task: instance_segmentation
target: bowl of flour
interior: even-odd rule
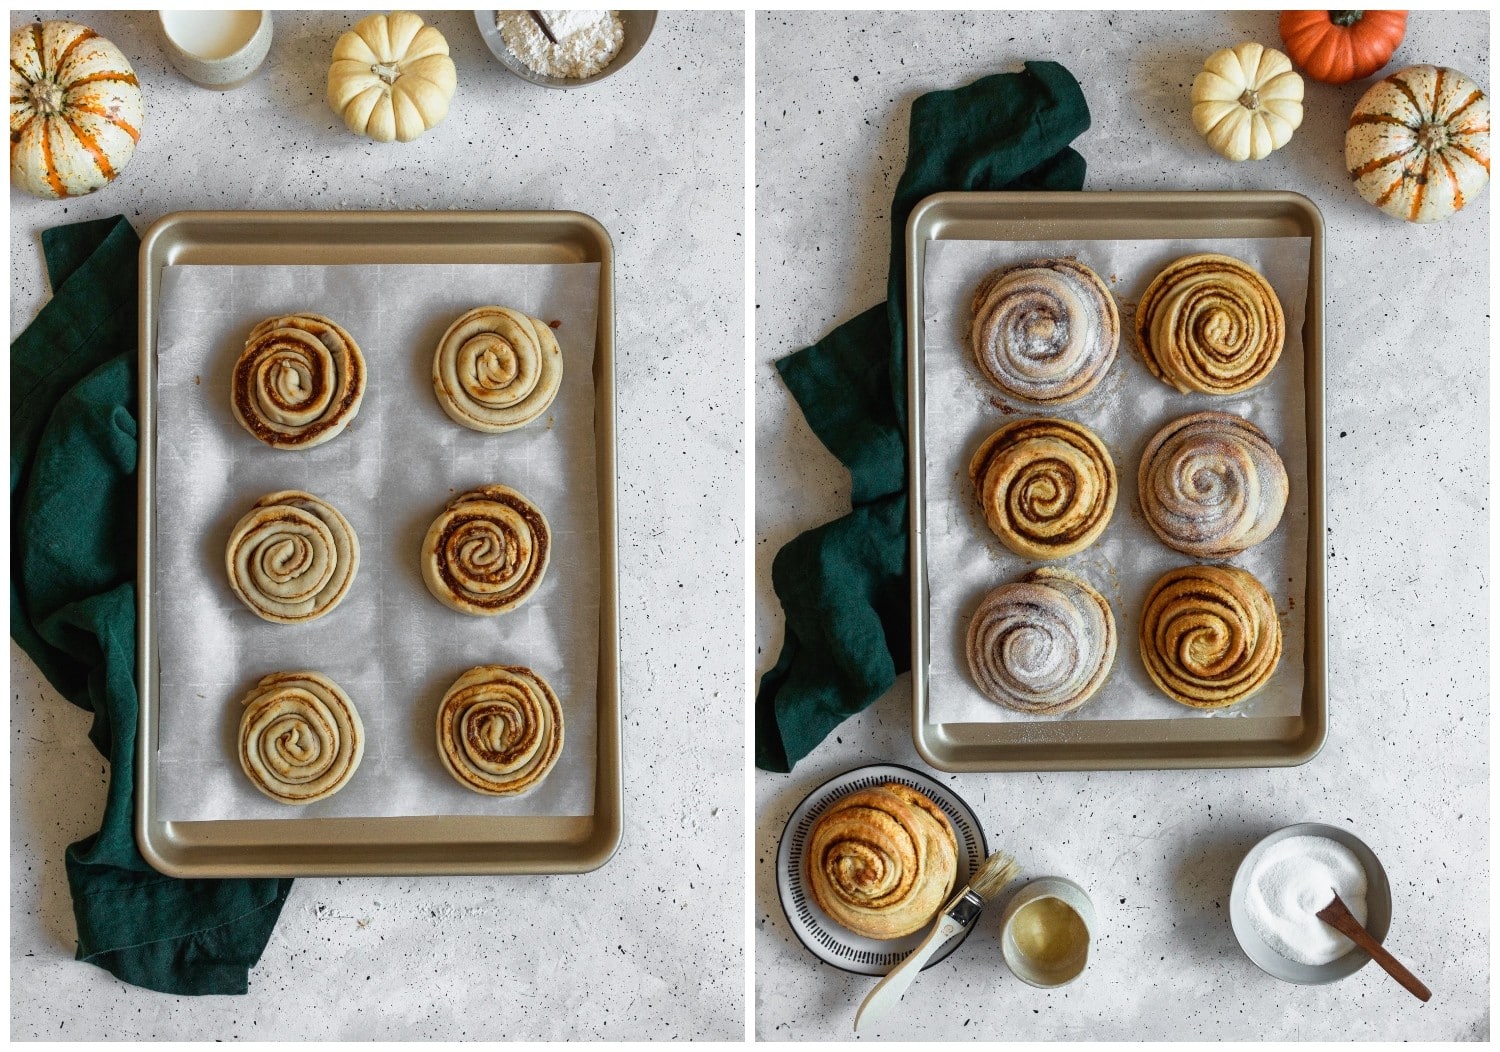
[[[656,22],[656,11],[540,10],[557,42],[549,41],[527,11],[475,11],[476,24],[489,49],[506,68],[522,79],[544,87],[563,89],[577,88],[601,81],[627,64],[642,49]]]
[[[1320,823],[1302,823],[1278,830],[1257,843],[1239,865],[1230,894],[1230,923],[1244,953],[1265,972],[1284,981],[1307,985],[1331,983],[1354,973],[1370,961],[1370,956],[1314,915],[1331,901],[1335,891],[1370,934],[1383,943],[1389,931],[1392,913],[1391,889],[1382,865],[1367,845],[1343,829]]]

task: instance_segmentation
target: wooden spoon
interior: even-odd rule
[[[1430,990],[1387,951],[1358,921],[1335,892],[1332,902],[1323,909],[1317,912],[1316,916],[1343,934],[1368,953],[1382,968],[1411,993],[1425,1003],[1431,996]]]

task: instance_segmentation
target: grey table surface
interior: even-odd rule
[[[1039,12],[756,14],[755,630],[757,675],[775,663],[783,622],[769,579],[773,554],[795,534],[848,510],[849,476],[810,432],[770,363],[885,298],[890,201],[905,160],[907,121],[914,97],[1045,57],[1063,62],[1082,82],[1093,124],[1074,144],[1088,161],[1087,190],[1288,189],[1308,195],[1324,212],[1327,238],[1328,643],[1331,727],[1325,750],[1307,766],[1282,770],[942,775],[980,814],[992,845],[1011,849],[1029,875],[1062,874],[1088,887],[1102,919],[1093,962],[1079,982],[1048,993],[1022,985],[1002,965],[992,912],[962,947],[921,977],[875,1038],[1133,1039],[1488,1038],[1489,1028],[1488,388],[1490,352],[1488,263],[1492,190],[1448,222],[1421,228],[1388,218],[1356,197],[1343,168],[1343,126],[1367,83],[1307,86],[1306,119],[1288,146],[1260,163],[1231,164],[1209,151],[1190,126],[1190,83],[1209,52],[1248,39],[1277,45],[1276,14]],[[1237,861],[1264,832],[1301,820],[1323,820],[1353,830],[1375,849],[1392,880],[1395,916],[1388,944],[1435,992],[1422,1006],[1373,966],[1331,987],[1287,986],[1258,971],[1239,951],[1229,927],[1227,893]],[[855,1008],[874,982],[820,965],[795,939],[777,901],[773,876],[776,846],[788,814],[809,790],[839,771],[881,760],[923,767],[911,742],[909,676],[838,730],[788,775],[757,772],[755,783],[755,1034],[766,1040],[849,1037]],[[1489,87],[1489,15],[1414,12],[1392,68],[1423,61],[1457,68]]]
[[[540,89],[509,75],[486,49],[470,11],[429,14],[451,44],[460,86],[447,120],[412,144],[377,145],[350,134],[324,101],[324,78],[334,41],[358,14],[277,12],[271,60],[251,83],[226,96],[193,86],[168,66],[151,12],[65,12],[120,45],[141,78],[149,112],[139,151],[116,183],[87,198],[51,203],[11,191],[11,329],[18,334],[48,297],[38,233],[50,225],[123,213],[140,233],[161,216],[180,209],[578,209],[599,218],[616,244],[621,637],[626,799],[623,843],[616,857],[596,873],[569,877],[298,880],[245,997],[174,998],[130,987],[73,958],[74,929],[62,859],[66,845],[98,829],[106,767],[85,737],[89,718],[58,696],[12,643],[11,762],[11,1036],[42,1038],[737,1038],[744,1033],[745,930],[738,891],[743,882],[743,648],[725,643],[741,636],[745,597],[743,507],[744,15],[666,11],[641,55],[610,79],[577,92]],[[36,16],[12,12],[12,28]]]

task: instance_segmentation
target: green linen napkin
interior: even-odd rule
[[[67,848],[66,863],[78,933],[77,957],[104,968],[127,983],[172,994],[246,993],[249,970],[259,959],[291,887],[292,880],[176,880],[150,869],[133,837],[134,765],[138,704],[135,682],[136,461],[137,236],[123,216],[44,230],[42,240],[53,297],[11,347],[11,634],[61,695],[95,715],[89,738],[109,762],[111,775],[101,830]]]
[[[907,164],[892,204],[888,300],[843,324],[818,342],[775,363],[813,432],[852,473],[851,513],[802,534],[784,546],[772,562],[773,584],[785,612],[785,642],[777,663],[761,680],[756,702],[756,766],[786,773],[844,720],[879,698],[910,665],[907,537],[904,281],[906,223],[915,205],[933,192],[959,190],[1079,190],[1083,184],[1086,162],[1068,144],[1090,126],[1087,106],[1077,81],[1057,62],[1028,62],[1021,73],[991,75],[959,89],[924,94],[912,103]]]

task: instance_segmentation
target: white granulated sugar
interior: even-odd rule
[[[527,68],[540,75],[566,79],[579,79],[595,75],[605,69],[619,52],[624,36],[623,25],[618,12],[599,10],[544,10],[539,12],[558,41],[555,45],[548,41],[528,11],[496,11],[496,24],[505,43]]]
[[[1272,844],[1258,861],[1251,874],[1246,903],[1249,919],[1266,944],[1287,960],[1314,966],[1332,962],[1353,948],[1353,943],[1315,915],[1330,903],[1335,891],[1362,926],[1367,920],[1367,876],[1357,857],[1345,845],[1325,837],[1296,835]]]

